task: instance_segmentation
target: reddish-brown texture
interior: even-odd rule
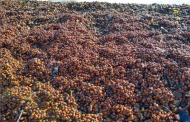
[[[187,5],[176,6],[166,5],[157,5],[120,4],[100,3],[96,2],[90,3],[67,3],[33,2],[21,1],[17,2],[9,1],[1,1],[0,14],[0,104],[0,122],[13,121],[17,121],[20,111],[24,111],[19,121],[31,122],[36,121],[69,121],[88,122],[109,121],[145,121],[166,122],[170,120],[179,121],[177,114],[178,106],[189,112],[190,90],[189,80],[190,82],[190,47],[189,43],[190,39],[190,29],[189,16],[183,11],[190,12],[190,7]],[[180,14],[174,14],[172,10],[178,10]],[[58,71],[54,70],[58,65]]]

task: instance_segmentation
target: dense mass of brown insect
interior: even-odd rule
[[[0,107],[0,121],[5,122],[9,121],[16,122],[22,109],[24,111],[19,121],[29,122],[40,121],[52,122],[75,121],[79,122],[118,121],[144,121],[167,122],[171,120],[178,122],[179,118],[176,112],[179,106],[189,113],[190,111],[190,51],[190,18],[187,14],[190,10],[190,6],[186,5],[177,6],[173,5],[156,5],[120,4],[100,3],[96,2],[88,3],[65,3],[39,2],[33,2],[21,1],[17,2],[9,1],[1,1],[0,10]],[[173,9],[180,12],[177,14],[173,13]]]

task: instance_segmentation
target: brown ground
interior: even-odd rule
[[[189,113],[190,97],[190,68],[190,17],[188,13],[190,12],[190,6],[186,5],[162,5],[154,4],[150,5],[128,4],[120,4],[100,3],[96,2],[90,3],[68,3],[32,2],[21,1],[17,2],[5,1],[1,1],[0,8],[0,107],[0,121],[16,121],[21,111],[24,110],[20,121],[82,121],[86,122],[99,121],[135,121],[139,122],[148,120],[166,122],[170,120],[179,121],[177,111],[179,106]]]

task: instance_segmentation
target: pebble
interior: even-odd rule
[[[112,121],[108,116],[106,119],[106,122],[111,122]]]
[[[104,45],[102,42],[98,43],[102,46]]]
[[[176,32],[176,29],[173,29],[175,30],[170,31],[171,34]]]
[[[182,94],[177,91],[175,91],[174,94],[175,98],[178,99],[182,98]]]
[[[147,116],[147,112],[145,110],[144,115],[145,118]]]
[[[99,109],[97,105],[94,109],[97,113]]]
[[[58,66],[56,66],[55,68],[54,66],[53,74],[57,73],[58,71]]]
[[[161,26],[161,30],[164,30],[165,28]]]
[[[143,16],[147,14],[145,13],[147,12],[143,11],[141,13]]]
[[[180,25],[183,27],[185,27],[185,24],[183,23]]]
[[[121,105],[122,104],[125,102],[122,100],[119,101]]]
[[[177,87],[177,89],[181,88],[182,86],[181,82]]]
[[[134,105],[137,112],[141,111],[140,110],[140,108],[139,110],[140,106],[139,103],[135,103]]]
[[[180,116],[181,115],[177,114],[177,120],[180,120]]]
[[[174,108],[173,112],[176,113],[178,109],[176,108]]]
[[[182,28],[182,31],[187,31],[187,27],[186,26]]]
[[[158,92],[154,90],[153,93],[153,95],[158,95]]]
[[[142,106],[141,111],[144,112],[144,107],[143,108]]]
[[[185,96],[186,97],[190,97],[190,91],[186,93]]]
[[[135,105],[134,106],[138,108],[140,108],[140,107],[139,103],[135,103]]]
[[[168,31],[163,27],[161,27],[162,33],[168,33]]]
[[[117,98],[117,95],[115,94],[112,95],[114,96],[112,97]]]
[[[190,26],[187,27],[188,31],[190,31]]]
[[[139,108],[135,108],[138,113],[140,111]]]
[[[47,67],[48,69],[51,68],[51,64],[47,64]]]
[[[150,105],[148,104],[144,104],[144,108],[147,109],[148,109]]]
[[[174,104],[176,105],[177,108],[180,104],[180,100],[174,100]]]
[[[109,21],[111,18],[112,20],[112,15],[110,13],[108,16]]]

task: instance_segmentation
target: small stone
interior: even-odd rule
[[[153,93],[153,95],[158,95],[158,92],[154,90]]]
[[[190,31],[190,27],[189,25],[187,29]]]
[[[143,108],[142,106],[141,111],[144,112],[144,107]]]
[[[107,29],[103,29],[103,30],[106,34],[109,30]]]
[[[147,115],[147,112],[144,112],[144,117],[148,116]]]
[[[33,92],[33,95],[36,95],[37,92]]]
[[[111,19],[112,17],[112,15],[110,13],[108,16],[108,19]]]
[[[183,23],[180,25],[183,27],[185,27],[185,24]]]
[[[140,111],[139,108],[135,108],[135,109],[138,113]]]
[[[186,26],[182,28],[182,31],[187,31],[187,27]]]
[[[90,104],[90,105],[94,106],[94,104],[98,101],[95,99],[93,99]]]
[[[141,113],[141,119],[140,117],[141,121],[144,117]]]
[[[185,97],[190,97],[190,92],[189,92],[185,94]]]
[[[186,15],[187,15],[187,10],[182,10],[182,13]]]
[[[174,113],[177,112],[178,109],[176,108],[175,107],[173,111]]]
[[[141,94],[141,92],[139,90],[138,93],[139,97]]]
[[[150,90],[153,90],[153,87],[149,87]]]
[[[150,105],[148,104],[144,104],[143,108],[144,107],[146,109],[148,109]]]
[[[167,110],[170,109],[166,106],[162,106],[163,109]]]
[[[121,105],[122,104],[125,102],[122,100],[119,101]]]
[[[137,108],[141,108],[140,107],[139,103],[135,103],[135,105],[133,105]]]
[[[155,9],[155,6],[153,5],[150,7],[153,9]]]
[[[102,42],[98,43],[102,46],[104,45]]]
[[[95,67],[98,66],[98,63],[95,63],[94,65]]]
[[[171,31],[169,32],[171,33],[175,33],[176,31],[176,29],[175,29]]]
[[[101,109],[100,108],[99,113],[102,113],[104,111]]]
[[[99,108],[98,110],[98,106],[97,106],[94,108],[95,112],[98,112]]]
[[[52,67],[51,66],[50,64],[47,64],[47,67],[48,69]]]
[[[164,33],[168,33],[169,32],[165,29],[161,31]]]
[[[75,101],[78,102],[79,98],[77,97],[76,96]]]
[[[180,104],[180,100],[174,100],[174,104],[177,108]]]
[[[57,73],[58,71],[58,66],[56,66],[55,68],[54,66],[53,74]]]
[[[178,83],[177,89],[181,88],[182,86],[181,82],[179,85]]]
[[[180,120],[180,116],[181,115],[177,114],[177,120]]]
[[[149,30],[151,28],[148,24],[147,27]]]
[[[170,108],[174,108],[175,106],[175,105],[171,103],[170,106]]]
[[[88,112],[88,110],[85,106],[84,111],[84,112]]]
[[[106,122],[111,122],[112,121],[108,116],[106,119]]]
[[[174,95],[176,99],[180,99],[182,96],[182,94],[176,91],[175,93],[174,91]]]
[[[144,11],[141,12],[143,16],[147,13]]]
[[[116,100],[117,96],[116,93],[115,95],[114,93],[113,96]]]

